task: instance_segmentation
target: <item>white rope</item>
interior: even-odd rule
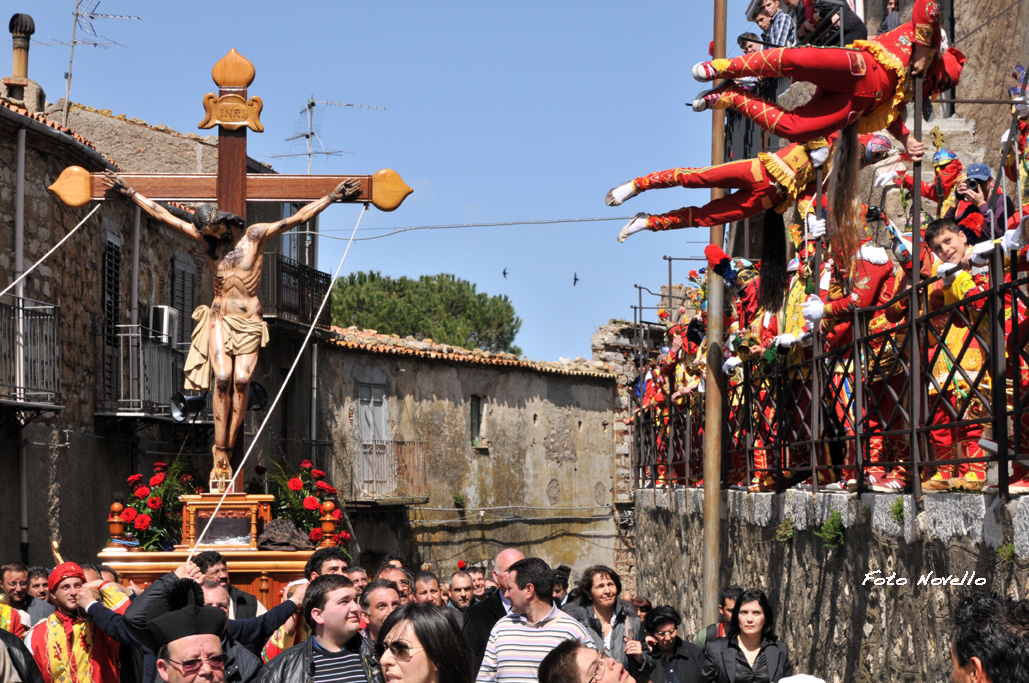
[[[102,205],[98,203],[75,227],[40,259],[30,267],[0,293],[0,297],[5,295],[42,263],[79,229]]]
[[[349,241],[330,282],[330,286],[322,300],[317,312],[313,318],[303,342],[278,392],[269,407],[242,460],[238,465],[237,471],[242,471],[263,430],[264,429],[301,358],[313,333],[314,328],[331,296],[332,290],[331,283],[335,282],[352,244],[362,218],[368,207],[367,202],[360,213]],[[187,565],[216,517],[226,497],[232,491],[233,485],[226,488],[208,521],[190,549],[186,562]]]

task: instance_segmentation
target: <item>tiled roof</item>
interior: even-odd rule
[[[90,140],[53,120],[47,118],[41,114],[29,112],[28,110],[6,99],[0,98],[0,105],[20,115],[24,116],[58,131],[62,132],[95,151],[111,164],[117,168],[116,164],[99,150],[96,147]]]
[[[486,366],[515,368],[553,374],[615,379],[617,369],[613,364],[579,358],[572,360],[563,359],[555,362],[533,361],[508,353],[494,353],[479,349],[470,350],[457,346],[435,342],[430,339],[419,340],[412,337],[403,338],[395,335],[381,334],[373,330],[362,330],[354,327],[344,328],[333,326],[331,330],[334,338],[329,342],[344,348],[379,354],[414,357],[424,359]]]

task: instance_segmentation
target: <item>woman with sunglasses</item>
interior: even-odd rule
[[[470,683],[474,680],[470,651],[451,610],[428,603],[410,603],[392,611],[383,624],[376,647],[384,681],[388,683]]]

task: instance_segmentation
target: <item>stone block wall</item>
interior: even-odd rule
[[[795,670],[833,682],[868,681],[924,682],[950,680],[950,644],[953,611],[967,594],[992,591],[1025,599],[1029,568],[1029,499],[1005,503],[993,496],[950,494],[927,495],[919,512],[912,497],[870,493],[861,496],[790,491],[780,494],[723,493],[719,584],[761,588],[768,594],[775,612],[777,633],[788,644]],[[654,604],[671,604],[683,614],[682,634],[691,639],[702,626],[703,491],[692,489],[636,490],[637,587]],[[819,535],[835,510],[839,515],[844,545],[834,549]],[[892,585],[875,581],[893,576]]]

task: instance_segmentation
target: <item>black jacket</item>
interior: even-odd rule
[[[6,630],[0,629],[0,647],[5,647],[15,670],[24,683],[43,683],[42,675],[30,652],[21,639]]]
[[[227,636],[222,639],[223,652],[227,655],[224,673],[226,683],[249,683],[255,679],[263,665],[261,658],[253,654],[245,645]]]
[[[314,635],[281,653],[265,665],[256,679],[254,683],[308,683],[314,675],[313,663]],[[360,640],[358,649],[363,667],[369,683],[383,683],[381,668],[374,654],[374,642],[367,638],[356,635]]]
[[[256,617],[258,600],[255,596],[232,586],[228,586],[227,591],[234,605],[234,620],[247,619]]]
[[[477,674],[482,662],[492,628],[507,613],[498,590],[481,601],[469,607],[464,614],[464,620],[462,631],[468,643],[472,656],[473,669],[472,673],[473,677]]]
[[[679,683],[701,683],[705,659],[704,654],[699,646],[676,637],[675,644],[675,649],[672,655],[675,670]],[[637,664],[634,658],[629,657],[627,669],[632,676],[638,680],[642,678],[647,679],[652,683],[667,683],[667,673],[665,665],[661,661],[662,654],[655,648],[649,652],[644,647],[644,660],[643,664]]]
[[[737,648],[730,645],[728,638],[720,638],[706,645],[704,652],[705,658],[705,663],[703,671],[703,682],[708,683],[735,683]],[[783,641],[779,640],[773,642],[769,641],[764,650],[765,659],[771,683],[777,683],[780,679],[793,674],[793,667],[789,660],[788,648]]]

